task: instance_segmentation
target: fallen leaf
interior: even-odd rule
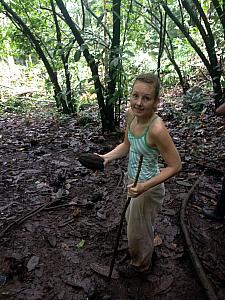
[[[155,247],[161,245],[162,244],[162,240],[160,236],[158,235],[157,234],[154,238],[154,245]]]
[[[55,247],[57,243],[56,236],[53,234],[49,234],[47,237],[47,241],[49,242],[50,246],[54,248]]]
[[[147,280],[151,285],[152,286],[151,289],[154,295],[164,294],[164,293],[168,292],[168,291],[171,287],[174,280],[173,276],[171,275],[165,275],[159,278],[154,275],[150,275],[150,276],[146,278]]]
[[[185,181],[178,181],[180,180],[176,181],[177,184],[185,187],[192,187],[192,184],[189,183]]]
[[[96,263],[92,263],[90,266],[91,269],[100,275],[105,276],[103,277],[108,277],[110,269],[110,267],[108,266],[102,266]],[[111,277],[113,279],[118,279],[119,277],[119,273],[115,270],[113,270]]]
[[[28,272],[32,271],[37,266],[39,262],[39,257],[35,256],[32,256],[28,262],[27,265]]]
[[[174,209],[163,209],[162,212],[162,214],[166,215],[173,216],[177,213],[176,212]]]
[[[61,243],[61,247],[65,250],[67,250],[65,251],[69,250],[69,246],[65,243]]]
[[[81,212],[80,208],[75,208],[73,211],[73,217],[75,218],[79,216]]]
[[[84,246],[85,242],[85,240],[83,239],[76,245],[78,249],[79,248],[82,248]]]

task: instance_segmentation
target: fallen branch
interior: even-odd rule
[[[188,201],[191,197],[194,191],[194,190],[198,185],[202,178],[203,173],[201,175],[198,179],[193,185],[189,191],[186,197],[183,201],[181,206],[180,215],[180,220],[181,226],[189,252],[191,260],[196,271],[200,281],[204,289],[209,300],[218,300],[218,299],[212,286],[205,273],[201,263],[194,249],[187,227],[185,223],[185,211]]]
[[[4,236],[7,231],[8,231],[16,225],[18,225],[22,223],[22,222],[35,215],[41,211],[46,209],[47,207],[52,205],[56,202],[58,202],[58,200],[52,200],[48,202],[33,210],[20,218],[16,220],[10,224],[4,229],[0,232],[0,239]]]
[[[59,228],[61,228],[70,224],[74,222],[75,220],[75,218],[73,217],[71,218],[65,222],[61,224],[58,225]]]
[[[66,203],[68,204],[64,204],[56,206],[44,208],[45,211],[49,211],[63,208],[68,207],[74,206],[78,206],[80,205],[76,203]],[[84,206],[85,205],[81,205],[79,206]]]
[[[224,168],[218,167],[219,168],[209,165],[210,161],[206,162],[207,161],[201,162],[193,158],[191,162],[199,166],[203,170],[208,173],[212,175],[213,174],[217,175],[218,176],[223,176],[224,172],[225,172]],[[215,159],[214,160],[215,162]]]

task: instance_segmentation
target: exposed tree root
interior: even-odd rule
[[[189,191],[186,197],[183,201],[181,206],[180,215],[180,220],[181,226],[189,252],[191,260],[196,271],[200,281],[202,285],[209,300],[218,300],[218,299],[212,286],[205,273],[201,263],[194,249],[185,221],[185,211],[188,201],[191,197],[194,191],[194,190],[198,185],[202,178],[203,173],[193,185]]]
[[[0,239],[12,228],[17,225],[17,226],[32,216],[33,216],[40,212],[44,210],[48,207],[54,204],[54,203],[58,203],[58,200],[52,200],[46,203],[45,203],[39,207],[27,213],[27,214],[16,220],[10,224],[4,229],[0,232]]]

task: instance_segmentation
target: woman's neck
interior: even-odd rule
[[[140,117],[142,118],[138,118],[136,115],[136,123],[140,125],[146,125],[148,122],[149,124],[149,122],[155,115],[154,111],[150,116],[145,117],[147,118]]]

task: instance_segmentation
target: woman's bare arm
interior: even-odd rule
[[[177,150],[167,129],[161,119],[151,132],[151,139],[154,139],[154,143],[157,148],[162,156],[165,162],[166,166],[161,170],[159,174],[144,182],[138,183],[136,187],[129,186],[128,192],[131,196],[136,197],[142,193],[155,186],[165,181],[180,171],[182,167],[180,156]]]
[[[219,106],[216,110],[216,113],[219,115],[225,115],[225,103],[223,103],[223,104]]]

